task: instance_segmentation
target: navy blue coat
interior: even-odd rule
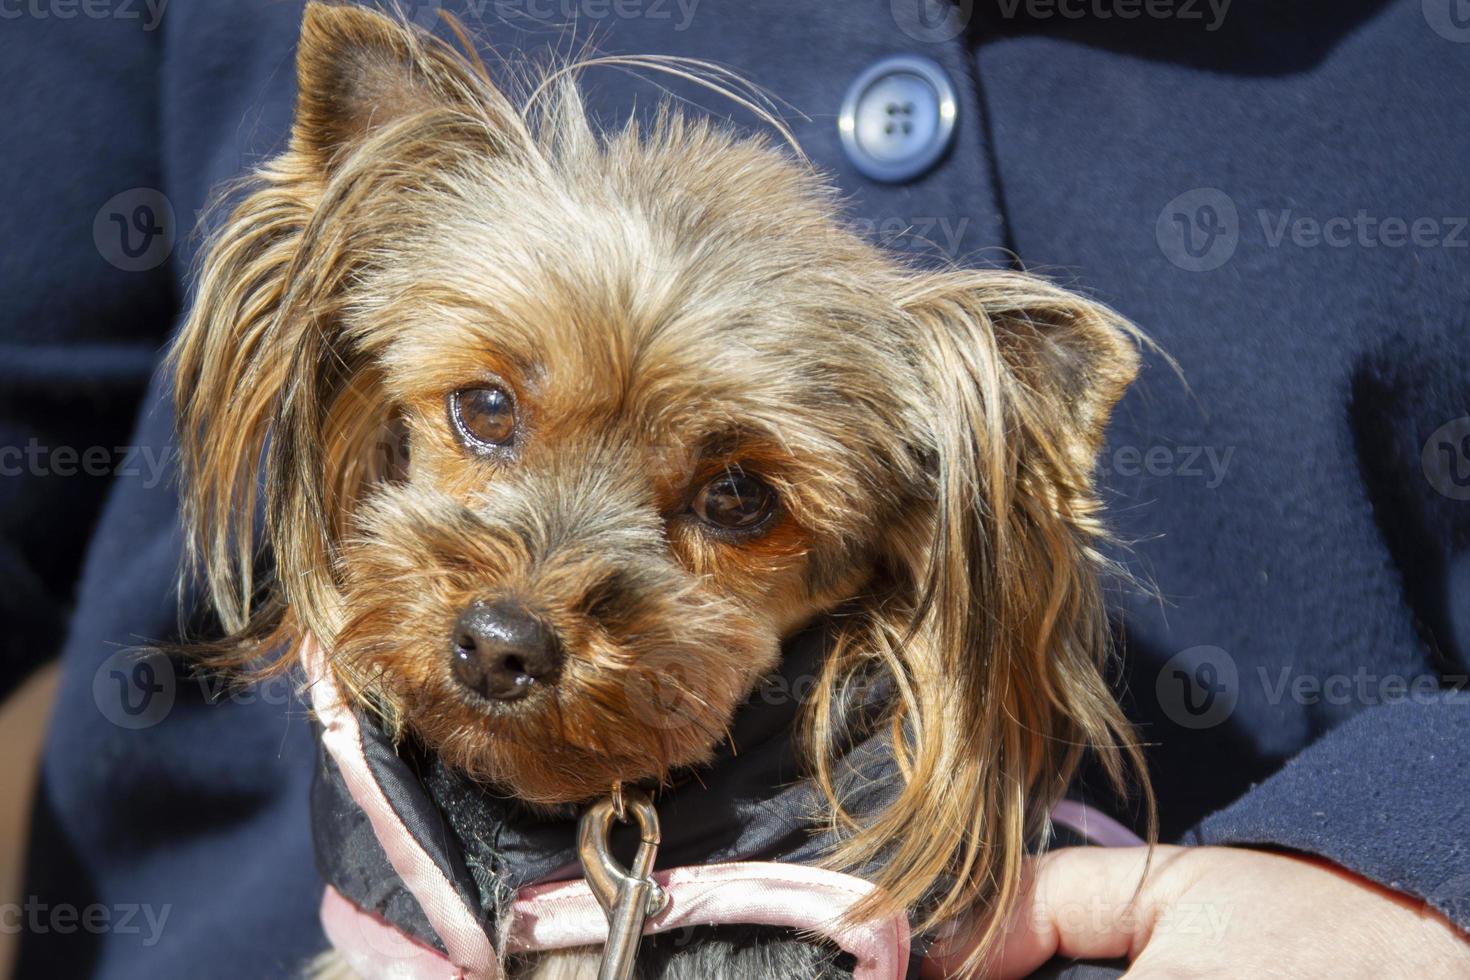
[[[1119,409],[1102,464],[1114,524],[1132,544],[1124,558],[1160,595],[1115,595],[1127,666],[1120,688],[1148,739],[1166,840],[1254,845],[1317,853],[1470,922],[1470,701],[1463,689],[1470,648],[1470,34],[1451,0],[1243,0],[1149,5],[1027,2],[914,9],[916,1],[445,0],[501,52],[569,46],[562,8],[581,13],[576,36],[610,52],[669,53],[718,60],[763,85],[809,117],[791,122],[807,153],[835,175],[865,227],[912,227],[960,262],[1005,263],[1011,254],[1118,307],[1180,362],[1187,390],[1156,355]],[[120,976],[278,976],[323,947],[306,814],[313,745],[304,711],[283,686],[210,704],[211,687],[163,665],[150,674],[115,656],[126,645],[174,635],[179,547],[168,413],[152,375],[187,295],[196,216],[215,188],[280,147],[289,123],[299,2],[103,3],[0,4],[0,296],[0,573],[5,687],[59,651],[64,675],[44,762],[26,890],[32,904],[104,905],[109,928],[66,930],[42,911],[22,942],[24,974]],[[843,157],[834,120],[846,84],[874,60],[899,51],[936,58],[961,91],[957,144],[930,174],[900,187],[868,181]],[[650,85],[611,71],[589,77],[596,109],[608,120],[657,98]],[[718,114],[731,108],[689,92]]]

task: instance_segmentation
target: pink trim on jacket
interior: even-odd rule
[[[419,903],[429,923],[444,944],[451,964],[460,972],[452,975],[487,980],[500,978],[499,960],[475,913],[465,906],[440,868],[416,842],[369,771],[357,718],[342,700],[318,643],[307,641],[300,654],[307,674],[313,708],[323,728],[322,743],[339,768],[352,798],[365,813],[394,870]],[[364,973],[364,980],[375,974]]]
[[[341,699],[319,644],[309,641],[300,648],[315,712],[323,727],[323,745],[339,767],[350,795],[368,818],[391,864],[444,944],[448,955],[419,943],[376,915],[361,909],[328,885],[320,914],[329,939],[363,980],[500,980],[500,960],[491,941],[479,924],[478,911],[468,908],[440,869],[418,844],[389,803],[368,768],[357,718]],[[909,924],[903,915],[861,925],[844,924],[842,915],[876,887],[860,878],[813,867],[785,863],[741,862],[669,869],[653,873],[670,898],[665,910],[647,920],[644,932],[649,935],[690,926],[739,923],[787,927],[824,936],[857,959],[854,980],[904,980],[911,948]],[[524,886],[517,894],[503,942],[508,952],[527,952],[600,945],[607,935],[607,920],[584,880]],[[1143,843],[1110,817],[1066,800],[1053,811],[1053,820],[1106,847]]]
[[[338,766],[351,796],[366,814],[393,867],[422,908],[449,955],[417,944],[385,921],[360,909],[329,886],[320,911],[328,937],[364,980],[417,980],[428,977],[498,980],[501,974],[498,958],[490,940],[442,872],[416,842],[388,802],[367,766],[358,719],[341,699],[319,644],[306,642],[301,650],[314,710],[323,727],[323,745]],[[645,935],[701,924],[737,923],[785,926],[824,935],[859,961],[854,980],[902,980],[906,972],[910,938],[905,917],[863,926],[843,926],[841,915],[875,886],[855,877],[806,866],[751,862],[672,869],[654,873],[670,897],[667,908],[645,924]],[[584,880],[523,887],[514,902],[507,947],[519,953],[599,944],[606,938],[607,920]]]

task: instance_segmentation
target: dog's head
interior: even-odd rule
[[[177,404],[186,466],[185,510],[216,607],[243,658],[309,633],[325,644],[342,689],[465,772],[537,804],[573,803],[708,760],[741,701],[777,663],[782,639],[829,612],[833,641],[800,732],[814,779],[832,792],[834,825],[843,825],[832,756],[854,683],[882,677],[894,693],[886,715],[907,784],[889,809],[846,827],[839,863],[890,854],[889,896],[907,906],[937,880],[955,881],[955,903],[1014,877],[1024,842],[1088,745],[1114,760],[1125,726],[1100,674],[1107,629],[1098,593],[1093,459],[1108,412],[1136,370],[1129,329],[1105,309],[1032,277],[993,271],[917,272],[842,227],[831,187],[789,152],[666,111],[651,125],[598,134],[587,122],[569,72],[551,77],[517,106],[451,48],[372,12],[310,4],[298,54],[299,102],[290,148],[262,170],[207,253],[192,314],[175,350]],[[271,580],[252,581],[252,506],[259,461],[265,460]]]

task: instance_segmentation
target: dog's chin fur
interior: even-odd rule
[[[172,353],[191,551],[226,635],[200,648],[222,666],[246,667],[310,634],[324,644],[340,687],[402,737],[415,737],[472,777],[548,807],[600,796],[617,780],[656,782],[709,758],[741,700],[775,664],[783,637],[831,612],[831,648],[793,738],[827,805],[834,868],[874,868],[878,889],[853,915],[913,912],[924,931],[981,903],[1002,910],[1016,897],[1023,854],[1045,836],[1046,815],[1089,748],[1119,783],[1139,754],[1104,678],[1109,639],[1098,577],[1107,571],[1092,470],[1108,414],[1137,369],[1136,333],[1107,308],[1018,272],[914,269],[846,229],[831,185],[790,151],[663,108],[651,121],[601,133],[587,123],[575,79],[595,62],[551,70],[512,100],[475,60],[405,24],[358,8],[308,4],[298,54],[299,99],[289,148],[254,175],[205,255],[193,309]],[[465,605],[503,595],[525,603],[566,650],[560,678],[517,704],[491,704],[467,693],[450,674],[450,631]],[[838,788],[839,746],[852,737],[849,692],[877,677],[895,694],[877,730],[893,733],[903,787],[880,813],[848,814]],[[693,513],[701,487],[735,466],[767,483],[776,505],[755,533],[721,532]],[[471,448],[448,414],[456,391],[495,384],[513,401],[514,433],[503,449]],[[265,462],[267,577],[257,577],[254,506],[260,460]],[[699,64],[635,59],[637,67],[711,79]]]

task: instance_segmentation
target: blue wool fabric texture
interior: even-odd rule
[[[1118,688],[1147,740],[1165,840],[1265,847],[1317,854],[1470,922],[1470,701],[1462,688],[1470,647],[1470,255],[1470,28],[1453,18],[1453,0],[1244,0],[1172,4],[1173,16],[1109,17],[1116,5],[954,4],[898,0],[714,0],[617,4],[444,1],[493,52],[529,57],[590,42],[601,52],[701,57],[731,67],[783,99],[800,146],[842,186],[854,224],[915,255],[992,266],[1019,261],[1117,307],[1178,363],[1187,387],[1156,351],[1116,414],[1099,469],[1123,561],[1152,591],[1119,588],[1112,597],[1125,661]],[[281,977],[324,948],[307,808],[315,754],[306,710],[286,686],[229,697],[176,664],[117,659],[129,647],[177,635],[180,548],[171,415],[157,366],[188,297],[201,213],[219,188],[281,148],[290,123],[300,2],[222,1],[154,7],[29,5],[0,25],[0,196],[0,466],[0,561],[4,691],[59,653],[64,673],[45,752],[24,894],[31,905],[167,910],[161,930],[56,928],[43,912],[22,939],[21,975],[113,977]],[[959,89],[956,144],[928,174],[901,186],[871,182],[845,159],[834,120],[848,82],[880,58],[904,52],[935,59]],[[595,115],[608,125],[653,107],[660,88],[623,72],[587,75]],[[716,96],[661,83],[741,127],[758,123]],[[1098,804],[1131,821],[1133,810],[1096,792]]]

